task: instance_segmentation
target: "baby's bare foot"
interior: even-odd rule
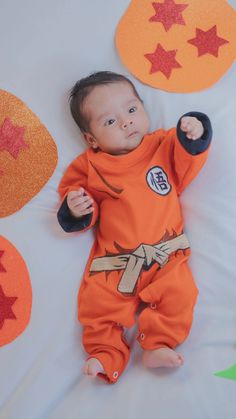
[[[105,374],[104,368],[103,367],[101,363],[95,358],[91,358],[87,360],[83,368],[83,373],[86,375],[93,376],[91,377],[96,377],[98,373],[102,373]]]
[[[149,351],[151,350],[144,350],[143,355],[143,362],[145,366],[150,368],[165,367],[176,367],[180,366],[184,363],[184,359],[182,355],[177,353],[173,350],[169,348],[164,347],[155,350]]]

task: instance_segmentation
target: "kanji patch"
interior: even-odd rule
[[[166,195],[170,192],[172,188],[168,180],[167,174],[165,172],[161,167],[157,166],[155,166],[150,169],[147,174],[146,179],[148,186],[155,192],[160,195]]]

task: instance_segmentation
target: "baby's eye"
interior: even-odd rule
[[[115,123],[115,119],[112,118],[110,119],[105,122],[105,126],[107,126],[111,125]]]
[[[138,109],[136,108],[138,107],[134,106],[129,109],[129,113],[132,113],[136,111]]]

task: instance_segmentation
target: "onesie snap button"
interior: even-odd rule
[[[145,335],[146,334],[142,333],[140,335],[141,340],[144,340],[145,339]]]
[[[119,375],[118,371],[115,371],[113,374],[113,378],[116,379],[117,379]]]
[[[151,303],[150,306],[151,309],[156,309],[157,305],[155,303]]]

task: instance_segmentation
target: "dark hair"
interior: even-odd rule
[[[126,82],[130,84],[133,90],[136,97],[141,101],[140,97],[136,90],[135,86],[133,84],[128,78],[123,75],[119,74],[109,71],[102,71],[93,73],[87,77],[83,78],[76,82],[76,83],[71,90],[69,99],[70,103],[70,108],[72,116],[78,126],[82,132],[89,132],[89,120],[83,112],[83,105],[84,101],[89,94],[96,86],[113,83],[122,82]]]

